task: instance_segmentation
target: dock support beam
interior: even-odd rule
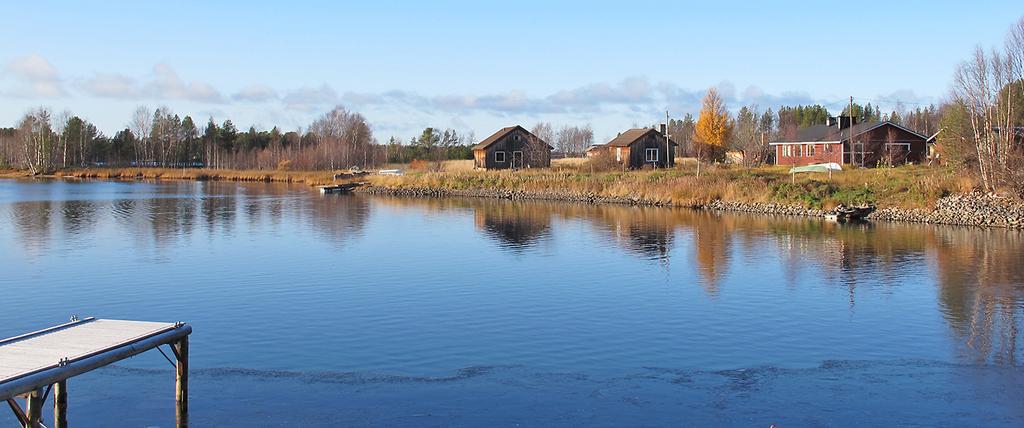
[[[68,428],[67,413],[67,380],[63,380],[54,384],[54,428]]]
[[[176,370],[176,389],[175,393],[176,405],[176,428],[187,428],[188,424],[188,355],[189,351],[188,342],[188,336],[184,336],[171,346],[177,359]]]
[[[44,393],[42,389],[36,389],[28,394],[26,400],[26,421],[24,428],[40,428],[42,403],[44,397]]]

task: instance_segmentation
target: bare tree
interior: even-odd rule
[[[352,166],[356,165],[367,166],[369,159],[367,152],[374,141],[372,131],[369,125],[361,114],[349,111],[339,105],[323,115],[312,123],[309,127],[309,132],[314,136],[323,160],[316,162],[316,166],[334,169],[344,166]]]
[[[742,152],[744,166],[751,167],[758,166],[764,163],[767,158],[769,152],[766,145],[765,126],[770,127],[772,116],[761,114],[757,106],[743,106],[737,114],[732,147]]]
[[[48,171],[52,165],[52,158],[54,146],[53,141],[53,133],[51,127],[51,114],[46,108],[39,108],[26,114],[19,124],[19,134],[21,142],[23,164],[28,168],[33,175]]]
[[[128,125],[128,127],[135,136],[135,150],[137,164],[141,165],[142,161],[149,155],[148,145],[152,128],[152,113],[146,106],[138,106],[134,112],[132,119]]]
[[[553,129],[551,124],[547,122],[539,122],[532,128],[530,132],[544,141],[549,143],[553,143],[555,139],[555,133]]]
[[[61,158],[62,168],[67,168],[67,139],[65,135],[65,131],[68,121],[71,117],[71,112],[67,110],[63,110],[54,117],[53,124],[53,130],[55,133],[58,140],[58,145],[61,146],[62,154]]]
[[[582,157],[589,146],[593,144],[593,131],[589,124],[582,127],[574,126],[563,126],[557,133],[555,138],[556,148],[568,157]]]
[[[969,120],[978,161],[978,171],[983,187],[990,191],[995,190],[1002,175],[1007,172],[1010,161],[1010,152],[1015,136],[1013,118],[1013,99],[1020,96],[1020,91],[1015,81],[1013,67],[1014,55],[1004,55],[994,50],[990,54],[977,47],[972,58],[959,66],[954,76],[953,96],[955,100],[961,102],[967,107]]]

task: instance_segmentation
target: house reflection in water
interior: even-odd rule
[[[57,241],[89,246],[99,234],[116,234],[117,239],[130,240],[136,250],[154,249],[157,262],[161,254],[202,235],[243,235],[257,229],[269,236],[282,231],[278,223],[303,225],[300,231],[339,246],[362,234],[373,214],[372,208],[425,209],[474,223],[469,226],[505,251],[517,255],[536,253],[544,243],[572,239],[577,227],[589,229],[584,242],[599,244],[586,254],[614,252],[662,266],[674,279],[681,277],[702,287],[706,296],[720,295],[726,287],[744,287],[733,277],[762,267],[781,274],[766,292],[804,287],[837,288],[846,294],[852,312],[859,296],[899,292],[901,288],[912,288],[919,296],[923,287],[935,287],[935,301],[963,358],[971,362],[1017,365],[1024,344],[1018,336],[1024,324],[1024,231],[898,224],[838,225],[813,219],[718,213],[681,209],[476,199],[430,199],[351,196],[313,197],[307,189],[276,185],[217,183],[124,184],[110,183],[95,192],[101,196],[86,200],[76,196],[72,185],[55,184],[47,190],[58,193],[42,200],[28,198],[8,204],[1,212],[19,245],[29,256],[49,252]],[[637,267],[650,272],[649,263]],[[589,264],[578,269],[594,269]]]
[[[530,204],[518,204],[505,201],[487,200],[472,204],[474,212],[474,223],[476,227],[489,237],[498,241],[501,247],[516,252],[520,252],[535,246],[540,242],[550,237],[551,212],[544,210],[540,210]]]

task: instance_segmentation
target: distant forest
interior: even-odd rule
[[[312,170],[373,167],[388,163],[408,163],[418,159],[432,161],[472,158],[472,145],[477,142],[473,133],[462,133],[453,129],[427,128],[419,135],[405,142],[393,136],[383,145],[375,138],[372,127],[361,114],[338,107],[318,117],[303,131],[284,131],[279,128],[240,130],[230,119],[219,123],[211,118],[199,126],[190,115],[181,116],[164,107],[152,111],[139,106],[125,128],[107,136],[86,119],[68,112],[55,113],[43,108],[32,110],[14,127],[0,129],[0,167],[18,167],[38,173],[73,167],[125,166]],[[743,106],[734,117],[736,128],[730,148],[741,149],[760,144],[762,133],[767,140],[795,132],[799,128],[825,123],[830,114],[822,105],[798,106],[761,111],[755,106]],[[553,127],[550,123],[540,122],[530,130],[554,146],[558,154],[571,157],[580,156],[595,141],[590,125]],[[939,112],[935,106],[882,114],[876,106],[854,104],[854,114],[862,121],[891,120],[930,135],[938,128]],[[670,120],[670,132],[680,145],[680,156],[692,156],[696,118],[688,113],[683,118]]]

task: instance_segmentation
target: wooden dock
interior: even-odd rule
[[[86,318],[6,339],[0,340],[0,401],[5,401],[25,428],[38,428],[42,426],[42,406],[53,389],[54,418],[52,428],[64,428],[68,427],[67,410],[67,379],[167,344],[175,357],[176,385],[176,427],[188,427],[188,336],[192,330],[188,324]],[[24,409],[17,402],[16,397],[25,397]]]

